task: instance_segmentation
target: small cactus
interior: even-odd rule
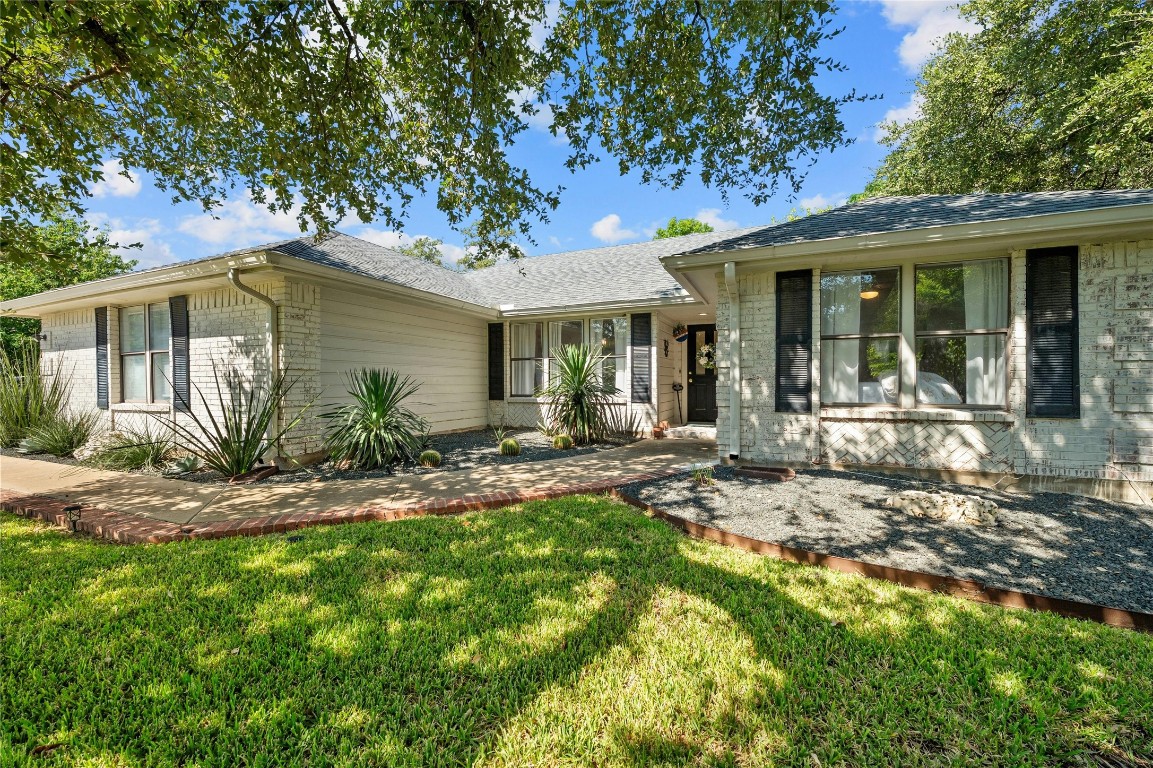
[[[505,438],[500,444],[499,449],[501,455],[508,456],[517,456],[520,454],[521,450],[519,443],[515,438]]]
[[[554,449],[561,450],[567,450],[573,447],[574,443],[571,437],[566,434],[561,434],[554,437],[552,443]]]
[[[426,468],[434,468],[439,467],[442,461],[442,457],[441,454],[434,450],[424,450],[419,457],[419,465]]]

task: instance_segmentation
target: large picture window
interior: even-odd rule
[[[599,373],[602,384],[607,388],[614,388],[622,393],[628,390],[626,376],[628,333],[628,325],[625,317],[592,320],[590,324],[591,332],[591,343],[595,351],[604,356]]]
[[[555,363],[556,358],[563,346],[576,346],[584,343],[584,321],[578,320],[565,320],[549,322],[549,366],[548,379],[551,384],[555,382],[558,376],[558,367]]]
[[[1008,265],[1005,259],[917,267],[915,297],[915,348],[917,363],[917,400],[919,404],[1005,407],[1007,401],[1005,355],[1008,326]]]
[[[821,400],[828,404],[895,403],[899,368],[900,330],[900,273],[898,268],[881,269],[827,274],[821,277]]]
[[[169,303],[160,303],[121,308],[119,313],[121,376],[121,399],[126,402],[170,402],[172,398],[171,387],[171,323]]]
[[[559,320],[546,322],[518,322],[510,324],[510,343],[511,397],[535,397],[545,386],[545,382],[552,382],[558,374],[556,359],[563,346],[590,344],[593,350],[604,357],[598,372],[601,381],[607,386],[612,386],[625,393],[628,389],[627,366],[629,320],[626,316],[584,320]]]
[[[543,387],[545,364],[543,322],[513,323],[511,327],[511,395],[515,397],[532,397]]]

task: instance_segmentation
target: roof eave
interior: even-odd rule
[[[1153,203],[1127,205],[982,222],[945,225],[785,244],[717,252],[677,254],[660,258],[665,268],[679,280],[685,270],[716,266],[729,262],[744,264],[792,261],[805,258],[814,259],[827,256],[913,249],[926,253],[962,252],[969,249],[1019,245],[1023,240],[1037,240],[1038,235],[1045,235],[1047,240],[1074,235],[1085,238],[1124,236],[1131,232],[1142,236],[1153,235]]]
[[[662,307],[676,307],[703,303],[691,295],[680,296],[579,304],[569,304],[557,306],[525,307],[502,308],[509,305],[501,305],[500,313],[502,317],[551,316],[581,314],[588,314],[602,311],[607,312],[651,308],[658,309]]]

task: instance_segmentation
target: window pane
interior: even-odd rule
[[[939,331],[1007,328],[1008,322],[1008,266],[1006,260],[991,260],[939,266],[918,267],[916,283],[916,331]]]
[[[519,360],[511,362],[511,394],[518,397],[523,396],[530,397],[535,395],[537,391],[543,388],[544,379],[543,360]]]
[[[822,334],[828,335],[897,333],[899,328],[900,310],[899,269],[882,269],[829,274],[821,276]]]
[[[170,308],[168,302],[149,305],[149,350],[168,351],[171,332]]]
[[[930,404],[961,404],[1003,407],[1006,400],[1005,339],[1002,334],[955,337],[919,338],[916,344],[916,354],[918,362],[917,395],[918,402]]]
[[[600,354],[621,356],[626,354],[627,340],[627,319],[622,317],[608,319],[592,320],[591,336],[593,345],[599,347]]]
[[[123,399],[127,401],[144,402],[147,398],[147,364],[146,355],[132,355],[121,358],[122,362],[121,370]]]
[[[511,357],[518,358],[543,357],[543,323],[513,323],[511,327]]]
[[[624,357],[609,357],[604,359],[600,366],[599,375],[602,383],[606,389],[614,388],[618,391],[623,393],[625,391],[625,384],[626,362]]]
[[[898,370],[898,339],[846,339],[821,341],[821,401],[828,403],[896,403],[899,377]]]
[[[141,352],[146,350],[146,337],[145,306],[123,308],[120,311],[120,348],[122,353]]]
[[[549,348],[551,356],[556,356],[563,345],[579,345],[584,342],[583,333],[583,321],[555,321],[549,323]]]
[[[171,402],[171,369],[169,352],[152,354],[152,375],[153,401],[160,402]]]

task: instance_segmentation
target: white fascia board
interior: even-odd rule
[[[502,309],[500,313],[502,317],[526,317],[588,314],[599,312],[630,312],[638,309],[689,306],[703,303],[691,295],[675,297],[617,302],[602,302],[582,304],[572,304],[556,307],[531,307]]]
[[[681,271],[711,266],[721,267],[728,260],[741,265],[785,265],[796,261],[815,265],[821,259],[852,259],[867,253],[914,251],[927,255],[961,254],[972,251],[1014,247],[1026,244],[1032,247],[1067,242],[1070,237],[1085,239],[1138,237],[1142,239],[1153,235],[1153,203],[1129,205],[984,222],[926,227],[916,229],[751,248],[735,251],[672,255],[661,258],[666,270],[681,280]]]
[[[126,274],[55,289],[11,300],[0,302],[0,315],[7,316],[38,317],[50,313],[69,309],[120,303],[115,297],[126,292],[144,290],[164,285],[225,276],[230,268],[245,270],[264,267],[269,264],[266,252],[255,252],[238,255],[218,257]]]

